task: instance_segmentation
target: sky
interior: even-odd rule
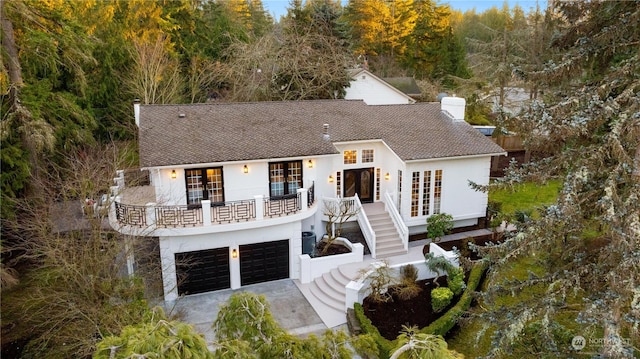
[[[505,0],[438,0],[437,4],[444,4],[448,3],[453,10],[467,11],[475,8],[476,12],[482,12],[494,6],[500,8],[504,5]],[[263,0],[263,5],[266,11],[267,11],[277,20],[282,16],[286,14],[286,8],[289,6],[290,0]],[[540,4],[541,9],[546,8],[546,0],[506,0],[508,4],[510,8],[514,7],[517,3],[526,12],[536,7],[536,1]],[[347,1],[343,0],[343,5]]]

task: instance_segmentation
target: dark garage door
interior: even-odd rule
[[[179,295],[186,294],[194,294],[217,290],[230,288],[229,257],[229,247],[206,250],[178,253],[175,254],[177,280],[178,280],[178,291]]]
[[[280,279],[289,278],[289,244],[287,240],[270,242],[246,245],[239,246],[240,260],[241,285],[246,285],[270,281]]]

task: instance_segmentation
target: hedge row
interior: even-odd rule
[[[421,333],[431,334],[445,336],[453,327],[462,314],[470,307],[473,297],[473,293],[479,284],[482,277],[485,271],[488,267],[488,261],[483,260],[475,263],[470,273],[467,287],[456,305],[439,318],[426,327],[420,330]],[[391,352],[396,345],[395,341],[391,341],[383,337],[378,330],[366,316],[360,303],[354,303],[354,311],[363,333],[369,334],[374,338],[379,351],[379,358],[389,358]]]
[[[363,333],[371,335],[376,343],[379,353],[378,358],[389,358],[391,352],[395,346],[394,342],[387,339],[382,336],[379,331],[365,314],[363,308],[361,304],[356,302],[354,305],[354,309],[355,315],[357,319],[360,323],[360,327]]]
[[[466,289],[457,304],[448,311],[442,316],[434,321],[428,326],[420,330],[421,333],[431,334],[444,336],[454,327],[458,320],[469,308],[473,299],[473,293],[479,284],[484,273],[488,266],[488,261],[482,260],[482,261],[475,263],[470,273]]]

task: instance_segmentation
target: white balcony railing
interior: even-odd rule
[[[159,228],[183,228],[227,224],[262,220],[292,215],[306,210],[315,203],[314,192],[314,184],[308,188],[300,189],[293,196],[277,198],[271,198],[258,195],[251,199],[212,204],[210,200],[203,200],[198,207],[183,205],[157,205],[153,203],[146,205],[136,205],[123,203],[119,195],[113,199],[112,211],[115,222],[121,226],[144,228],[152,227]]]

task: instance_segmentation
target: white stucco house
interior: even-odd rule
[[[303,232],[310,232],[320,238],[324,233],[323,201],[338,198],[348,199],[361,209],[357,221],[374,258],[382,258],[406,252],[409,234],[425,232],[426,219],[436,213],[446,212],[453,216],[456,227],[474,225],[486,214],[487,194],[471,190],[467,181],[488,184],[491,157],[505,154],[503,150],[464,121],[464,98],[446,98],[440,103],[420,103],[372,106],[361,100],[317,100],[313,101],[158,105],[134,105],[136,123],[139,127],[140,166],[150,172],[150,186],[130,188],[119,177],[109,217],[113,229],[130,236],[153,236],[159,239],[165,300],[173,300],[182,295],[243,286],[255,283],[300,276],[299,256],[303,251]],[[384,206],[384,215],[368,215],[367,205]],[[182,264],[186,258],[196,259],[189,265]]]

